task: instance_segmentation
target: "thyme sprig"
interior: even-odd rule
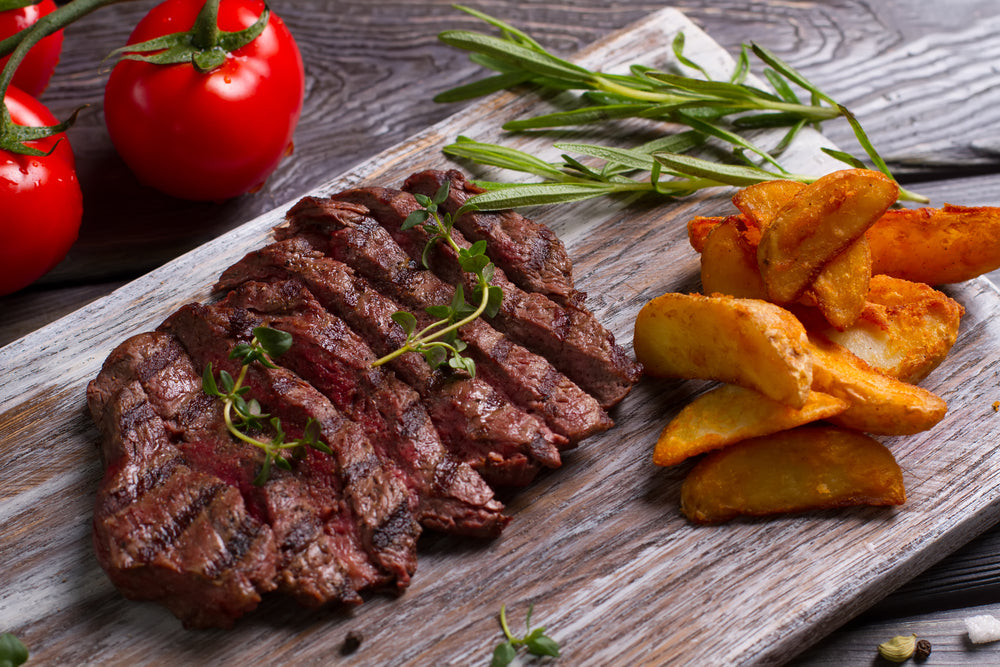
[[[516,658],[518,650],[521,646],[525,646],[531,655],[559,657],[559,646],[557,642],[545,634],[545,628],[541,627],[532,630],[530,626],[533,605],[530,605],[526,616],[526,623],[525,634],[521,637],[514,636],[510,630],[506,619],[505,606],[502,604],[500,612],[500,624],[506,639],[495,647],[490,667],[504,667],[512,662]]]
[[[219,370],[218,382],[210,362],[206,367],[202,376],[203,392],[224,401],[223,416],[228,431],[235,437],[264,451],[265,456],[261,469],[253,481],[258,487],[268,481],[273,464],[285,470],[292,470],[288,456],[300,453],[302,447],[308,446],[328,454],[332,453],[329,447],[319,439],[319,424],[312,417],[307,421],[300,439],[287,440],[279,418],[264,413],[258,400],[247,396],[250,388],[244,384],[250,365],[257,362],[268,368],[278,368],[271,359],[287,352],[292,343],[292,336],[287,332],[263,326],[253,329],[253,337],[250,342],[237,344],[229,353],[229,358],[241,361],[240,371],[235,380],[227,370]],[[265,419],[270,426],[272,433],[271,437],[263,439],[249,433],[259,434],[265,430]]]
[[[10,633],[4,633],[0,635],[0,667],[17,667],[25,663],[29,657],[29,652],[26,646],[14,635]]]
[[[392,319],[406,332],[406,342],[401,347],[373,362],[373,366],[379,366],[411,351],[421,353],[431,367],[436,369],[446,363],[450,368],[464,371],[475,378],[475,363],[473,359],[462,354],[467,345],[458,336],[459,329],[483,315],[493,318],[499,310],[503,297],[502,288],[490,284],[496,268],[486,254],[486,242],[480,239],[467,248],[458,246],[451,234],[455,219],[450,213],[439,214],[439,207],[448,197],[450,182],[445,182],[431,198],[421,194],[413,195],[422,207],[410,213],[401,226],[404,231],[419,226],[429,235],[422,253],[422,264],[429,269],[431,252],[436,244],[443,242],[450,246],[456,255],[462,270],[475,276],[476,282],[471,304],[466,302],[463,285],[457,285],[451,303],[429,306],[424,310],[437,320],[417,331],[418,320],[411,312],[403,311],[393,312]]]
[[[743,45],[736,66],[727,81],[712,80],[704,68],[683,54],[685,36],[679,32],[671,46],[678,64],[695,71],[697,77],[633,64],[628,75],[596,72],[553,55],[519,29],[479,11],[457,7],[499,29],[500,37],[473,31],[455,30],[442,32],[438,37],[445,43],[471,52],[471,60],[499,73],[439,94],[435,99],[440,102],[462,101],[525,83],[559,91],[582,90],[582,107],[504,123],[505,130],[516,131],[572,127],[628,118],[637,118],[683,125],[691,129],[630,149],[566,142],[554,144],[562,153],[560,162],[548,162],[516,150],[463,137],[445,148],[445,154],[541,177],[542,183],[514,184],[479,182],[490,191],[471,198],[466,207],[488,210],[573,201],[629,192],[650,192],[675,198],[718,185],[742,185],[779,178],[810,182],[817,177],[789,173],[777,159],[805,126],[819,127],[824,120],[846,118],[873,167],[892,177],[885,160],[879,155],[856,117],[780,58],[759,44]],[[682,155],[712,139],[731,146],[734,163],[719,163]],[[775,147],[768,152],[740,134],[745,129],[788,128]],[[766,65],[764,74],[774,93],[748,83],[751,53]],[[845,152],[824,147],[823,152],[853,167],[864,167],[863,161]],[[569,153],[606,160],[602,168],[587,166]],[[901,188],[899,199],[926,203],[928,198]],[[635,172],[650,173],[640,180]]]

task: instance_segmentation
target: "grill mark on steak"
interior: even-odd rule
[[[416,566],[415,545],[421,528],[410,512],[407,530],[393,528],[394,542],[387,544],[381,541],[386,521],[398,522],[402,505],[408,513],[414,501],[400,475],[387,461],[381,461],[358,425],[345,418],[324,396],[299,377],[284,368],[267,368],[259,364],[251,364],[245,377],[245,385],[270,413],[281,419],[283,428],[291,439],[302,434],[308,419],[318,422],[321,439],[333,450],[343,485],[343,492],[351,507],[359,529],[362,543],[369,555],[389,576],[399,591],[406,587]],[[161,325],[161,329],[175,334],[198,366],[204,367],[211,362],[215,370],[226,370],[235,376],[241,371],[238,362],[228,358],[229,351],[239,342],[250,342],[252,329],[260,324],[260,319],[244,309],[224,309],[198,304],[188,304],[174,313]],[[299,467],[325,455],[310,451],[310,456],[293,464]]]
[[[370,366],[377,359],[365,342],[340,319],[325,310],[300,282],[294,281],[267,283],[251,281],[242,284],[225,298],[221,305],[254,309],[269,326],[291,333],[296,344],[280,358],[281,364],[306,379],[352,419],[363,426],[382,457],[390,457],[405,473],[408,484],[418,496],[418,518],[425,527],[472,535],[498,535],[508,520],[502,513],[503,505],[493,498],[493,491],[468,464],[454,464],[442,443],[417,392],[397,378],[391,371]],[[452,470],[448,487],[435,483],[441,466]]]
[[[435,425],[453,454],[472,465],[490,482],[496,484],[524,484],[537,472],[537,463],[521,451],[538,437],[532,434],[548,429],[541,422],[502,400],[491,387],[479,378],[471,379],[458,374],[447,377],[430,369],[420,354],[406,353],[391,363],[392,368],[424,397]],[[401,307],[376,291],[365,281],[356,276],[350,267],[312,251],[306,240],[296,238],[276,243],[251,253],[224,273],[216,288],[225,290],[248,280],[301,280],[325,307],[340,317],[365,338],[377,354],[389,353],[405,342],[405,334],[390,316]]]
[[[158,403],[143,385],[166,386],[155,378],[168,372],[178,358],[172,336],[143,333],[124,342],[110,354],[101,373],[88,386],[88,404],[104,434],[107,468],[97,493],[93,519],[93,542],[98,561],[116,586],[128,597],[161,601],[188,627],[231,627],[236,618],[258,606],[261,592],[273,589],[276,564],[271,529],[253,518],[247,511],[240,494],[212,476],[191,469],[170,442],[169,430],[154,406]],[[168,398],[174,403],[182,399],[179,389]]]
[[[418,269],[383,227],[353,206],[345,207],[335,200],[308,198],[299,202],[290,213],[288,226],[275,231],[278,237],[302,235],[302,243],[324,245],[335,258],[345,261],[389,295],[413,310],[421,327],[432,322],[425,312],[426,306],[451,302],[454,289],[429,271]],[[612,422],[595,398],[586,393],[545,359],[510,341],[480,317],[464,327],[458,334],[468,344],[483,377],[519,405],[539,416],[556,432],[566,437],[571,444],[611,426]]]
[[[614,340],[614,336],[586,309],[561,306],[542,294],[525,292],[508,280],[500,267],[494,273],[492,284],[501,287],[504,293],[499,312],[494,319],[497,327],[515,341],[549,359],[554,365],[607,408],[620,402],[639,378],[641,369]],[[373,187],[340,192],[331,197],[336,201],[346,201],[366,207],[374,219],[385,228],[406,254],[415,261],[420,261],[430,236],[421,225],[403,231],[402,225],[410,213],[422,208],[412,194],[386,188]],[[448,244],[437,243],[428,255],[431,260],[431,270],[446,282],[454,284],[464,283],[466,291],[471,294],[475,286],[475,277],[462,271],[454,251]],[[451,235],[460,248],[472,245],[454,228]]]
[[[470,211],[454,219],[454,223],[465,238],[472,242],[483,240],[487,242],[487,253],[512,281],[525,291],[544,294],[560,304],[577,307],[584,306],[586,295],[575,288],[572,272],[572,263],[562,242],[550,228],[533,221],[512,210],[498,211]],[[440,207],[453,216],[472,196],[487,191],[468,181],[458,170],[427,170],[410,175],[402,186],[402,190],[431,197],[446,183],[450,184],[448,196]]]

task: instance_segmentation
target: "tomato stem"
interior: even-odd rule
[[[10,112],[3,100],[17,68],[31,48],[41,40],[90,13],[104,6],[130,0],[73,0],[38,20],[31,26],[0,42],[0,57],[10,54],[9,60],[0,72],[0,148],[11,152],[36,155],[40,152],[25,145],[25,134],[11,119]],[[41,136],[51,136],[64,131],[72,121],[72,120],[44,129]],[[39,128],[35,128],[31,135],[32,139],[40,138]]]

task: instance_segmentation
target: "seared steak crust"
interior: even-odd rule
[[[502,269],[498,267],[491,283],[502,288],[505,294],[495,321],[496,327],[513,340],[550,360],[562,372],[607,408],[620,402],[638,379],[641,369],[614,340],[614,336],[598,322],[590,311],[574,306],[562,306],[540,293],[526,292],[507,279]],[[403,231],[402,224],[411,213],[421,207],[412,194],[388,188],[371,187],[336,193],[332,199],[363,205],[378,223],[382,225],[411,259],[421,261],[430,236],[420,225]],[[475,288],[473,276],[462,271],[454,251],[448,244],[436,243],[431,253],[431,269],[448,284],[464,284],[467,294]],[[461,248],[472,245],[457,230],[452,230],[452,236]]]
[[[533,478],[543,460],[550,466],[559,465],[559,458],[550,456],[557,437],[539,420],[511,405],[480,379],[446,375],[431,370],[420,354],[409,353],[392,361],[391,368],[422,395],[438,430],[449,449],[459,460],[469,463],[493,484],[521,485]],[[281,280],[292,278],[300,280],[325,307],[343,319],[364,337],[376,354],[386,354],[405,343],[405,334],[390,316],[402,307],[381,294],[344,264],[316,253],[304,239],[292,238],[251,253],[224,273],[217,287],[227,289],[248,280]],[[450,411],[451,406],[461,408],[460,414]]]
[[[132,336],[112,352],[88,387],[88,407],[103,436],[99,448],[106,472],[97,493],[93,522],[94,549],[109,578],[129,598],[160,601],[188,627],[226,627],[258,605],[262,594],[277,589],[307,606],[360,603],[367,592],[404,590],[416,568],[416,544],[422,528],[476,536],[497,536],[509,520],[490,487],[527,484],[541,469],[561,466],[561,451],[613,425],[605,410],[625,396],[640,371],[582,305],[584,295],[573,287],[571,265],[559,240],[547,229],[513,213],[464,215],[456,225],[475,240],[486,240],[505,299],[498,330],[480,318],[460,331],[478,370],[474,377],[447,368],[433,369],[420,353],[407,352],[378,367],[372,362],[406,344],[406,333],[392,318],[397,310],[411,310],[423,326],[432,321],[423,308],[449,302],[462,276],[448,251],[435,250],[433,272],[416,264],[426,238],[420,229],[402,234],[398,225],[418,204],[409,192],[372,188],[324,199],[304,198],[275,232],[278,241],[250,254],[224,272],[215,288],[229,293],[213,304],[188,304],[171,315],[156,331]],[[291,459],[291,471],[273,467],[266,483],[254,484],[266,456],[262,450],[228,431],[221,401],[202,390],[202,372],[210,365],[216,377],[222,370],[237,377],[269,415],[279,418],[287,440],[297,439],[314,422],[332,455],[302,446]],[[228,354],[261,324],[291,333],[294,343],[273,368],[256,363],[244,368]],[[455,210],[477,189],[456,172],[426,172],[409,178],[406,188],[431,193],[447,178],[453,185],[445,209]]]
[[[583,306],[586,295],[575,289],[572,272],[572,263],[561,240],[546,226],[530,220],[513,210],[491,212],[485,211],[467,212],[455,219],[455,225],[469,242],[487,241],[487,253],[512,281],[525,291],[543,294],[560,304],[577,307]],[[403,190],[432,197],[446,182],[450,185],[447,198],[440,207],[453,216],[469,198],[485,191],[466,179],[458,170],[426,170],[409,176],[403,184]]]
[[[376,357],[362,338],[356,334],[341,320],[323,309],[303,285],[296,281],[268,283],[250,281],[242,284],[223,301],[222,305],[249,308],[262,317],[266,325],[292,334],[295,344],[279,361],[285,367],[300,375],[331,400],[338,409],[362,427],[382,458],[394,461],[404,473],[406,481],[417,498],[417,518],[423,526],[451,532],[484,536],[499,534],[508,519],[502,515],[502,504],[493,498],[493,491],[467,463],[456,461],[446,450],[417,392],[397,378],[389,369],[371,367]]]
[[[290,210],[288,226],[275,231],[279,237],[298,237],[314,245],[325,246],[332,256],[350,265],[382,291],[413,311],[422,326],[431,321],[423,313],[427,306],[451,303],[455,289],[429,271],[420,269],[390,236],[386,229],[352,205],[329,199],[305,198]],[[469,347],[483,376],[516,403],[545,420],[550,427],[573,443],[611,426],[611,420],[595,398],[588,394],[553,366],[548,360],[509,340],[481,318],[463,328],[459,335]]]

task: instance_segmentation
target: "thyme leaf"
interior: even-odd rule
[[[7,667],[17,667],[25,663],[29,657],[29,652],[26,646],[14,635],[10,633],[0,634],[0,666]]]
[[[542,656],[558,657],[560,648],[557,642],[546,635],[543,627],[531,629],[531,617],[533,610],[533,605],[529,605],[525,623],[525,634],[520,637],[513,635],[507,623],[505,605],[501,605],[500,622],[505,639],[495,647],[491,662],[491,667],[504,667],[512,662],[516,658],[519,647],[524,646],[531,655]]]
[[[502,128],[511,132],[598,124],[624,118],[641,118],[686,126],[689,130],[663,138],[686,137],[675,146],[627,149],[579,143],[553,144],[555,148],[606,161],[602,168],[590,167],[565,152],[561,162],[549,162],[515,149],[461,137],[443,149],[447,155],[542,178],[540,183],[509,185],[490,182],[478,182],[489,191],[475,196],[466,203],[465,210],[490,210],[575,201],[634,192],[647,192],[675,198],[722,184],[744,184],[780,178],[812,182],[817,176],[790,174],[777,159],[806,125],[817,127],[823,122],[841,117],[847,121],[871,164],[891,178],[892,174],[853,113],[826,94],[795,69],[760,44],[743,45],[734,70],[726,81],[712,80],[705,68],[684,54],[685,36],[680,32],[671,44],[678,68],[693,71],[696,77],[634,64],[626,76],[592,71],[553,55],[525,33],[479,11],[456,6],[500,30],[500,36],[456,30],[442,32],[438,37],[445,43],[470,52],[472,61],[499,73],[440,94],[435,99],[442,102],[463,100],[529,82],[543,88],[581,91],[581,108],[508,121]],[[710,140],[731,147],[732,162],[685,161],[678,156]],[[763,150],[740,133],[745,129],[786,128],[773,150]],[[747,83],[751,54],[766,66],[763,74],[774,93]],[[864,165],[862,160],[844,151],[822,149],[829,155],[852,166]],[[899,199],[926,203],[928,198],[901,188]]]
[[[429,365],[435,369],[445,365],[456,371],[462,371],[475,378],[476,370],[474,360],[462,354],[467,345],[458,336],[459,329],[483,315],[494,317],[499,310],[503,297],[502,288],[491,284],[496,267],[486,254],[486,241],[477,241],[467,248],[459,247],[451,233],[455,221],[451,214],[439,215],[439,206],[448,198],[450,183],[445,181],[432,198],[422,194],[413,195],[422,207],[412,212],[401,225],[401,229],[406,230],[421,226],[429,236],[422,253],[423,265],[428,268],[430,252],[437,243],[445,243],[452,248],[463,271],[475,275],[476,281],[471,304],[466,301],[464,287],[457,284],[451,303],[429,306],[424,310],[437,320],[418,331],[418,320],[412,313],[398,311],[391,316],[407,335],[405,345],[373,362],[372,366],[380,366],[410,351],[421,353]]]
[[[273,465],[286,470],[291,470],[291,463],[288,457],[301,453],[302,448],[307,446],[330,455],[333,451],[319,439],[320,425],[311,417],[307,422],[299,439],[287,440],[280,420],[264,412],[257,399],[247,397],[250,388],[243,384],[251,364],[258,363],[269,368],[278,368],[271,359],[288,351],[292,343],[292,336],[287,332],[263,326],[255,328],[250,342],[235,345],[229,354],[229,359],[240,360],[241,368],[236,379],[224,369],[219,371],[217,379],[210,362],[206,367],[202,376],[203,393],[223,400],[223,417],[229,432],[235,437],[264,451],[265,455],[261,468],[252,482],[259,487],[268,481]],[[271,437],[260,437],[261,433],[269,428]]]

